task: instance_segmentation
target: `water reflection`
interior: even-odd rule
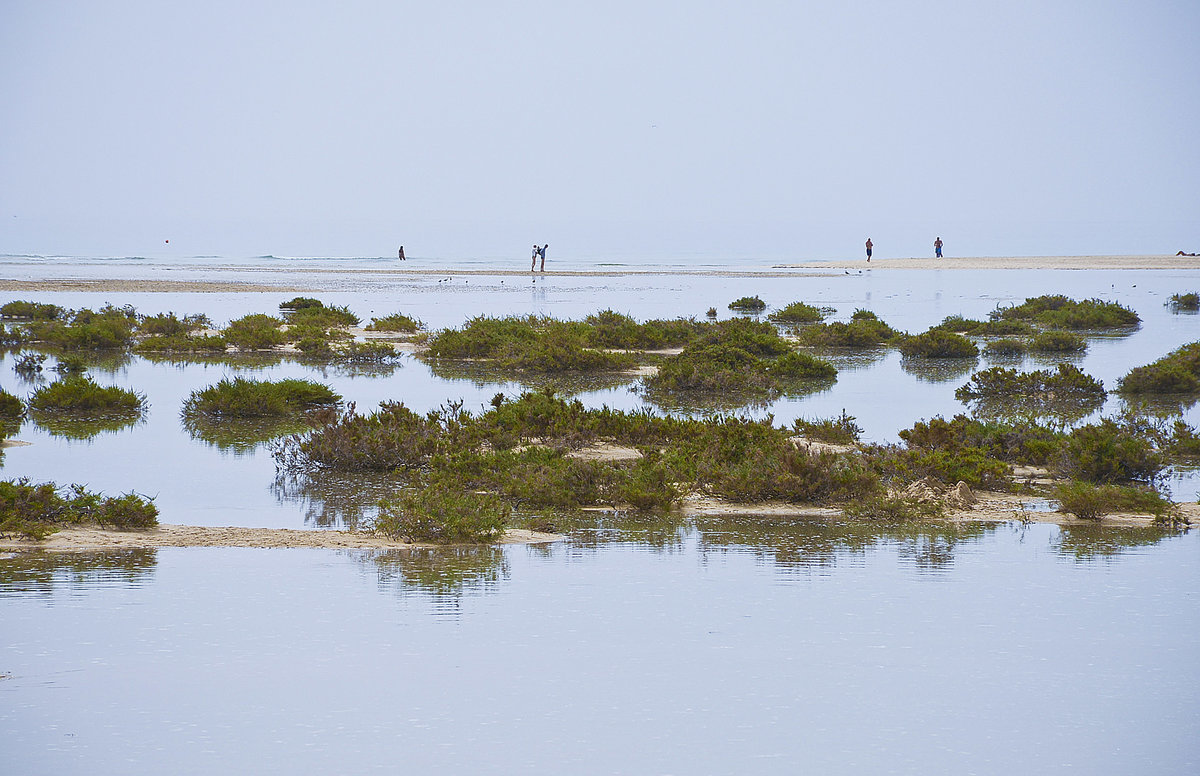
[[[49,596],[57,587],[72,590],[90,590],[108,585],[137,586],[149,583],[153,577],[157,562],[157,549],[126,549],[100,552],[25,552],[0,554],[0,596]]]
[[[530,389],[549,389],[566,396],[573,396],[589,392],[609,390],[633,384],[638,379],[636,375],[625,372],[612,372],[579,374],[545,374],[527,373],[517,374],[510,370],[502,370],[492,365],[476,362],[437,360],[430,359],[425,362],[434,376],[444,380],[469,382],[478,389],[488,386],[514,384]]]
[[[457,611],[464,596],[494,592],[500,582],[507,581],[510,576],[510,568],[505,549],[501,547],[482,546],[476,547],[416,548],[363,554],[364,563],[374,569],[379,587],[407,595],[428,596],[435,610]]]
[[[678,513],[648,513],[587,510],[569,514],[556,515],[552,525],[544,525],[543,528],[570,535],[572,550],[594,551],[607,544],[614,543],[625,543],[658,553],[672,554],[681,551],[690,532],[687,519]]]
[[[902,357],[900,363],[902,370],[922,382],[935,383],[942,383],[961,378],[971,373],[978,364],[978,358],[934,358],[913,356],[915,357]]]
[[[701,556],[748,551],[784,570],[805,572],[831,570],[849,557],[864,555],[867,551],[886,545],[895,545],[900,556],[920,571],[944,571],[952,565],[956,550],[964,543],[974,543],[997,529],[997,524],[974,523],[948,524],[908,523],[885,525],[826,519],[787,518],[756,516],[700,518],[696,521]]]
[[[890,351],[883,347],[870,348],[824,347],[811,349],[814,354],[832,363],[840,371],[854,371],[869,368],[876,365],[887,358]]]
[[[1051,396],[1040,395],[977,399],[966,403],[975,418],[990,421],[1021,421],[1031,423],[1047,423],[1062,427],[1078,422],[1100,410],[1104,402],[1104,397],[1091,397],[1083,399],[1056,399]]]
[[[140,410],[129,413],[120,413],[92,416],[61,412],[50,412],[31,410],[30,416],[34,424],[51,435],[71,440],[89,440],[103,433],[117,433],[146,423],[144,413]]]
[[[233,418],[215,419],[202,416],[183,416],[180,423],[193,439],[203,442],[224,452],[239,456],[249,454],[273,440],[283,436],[307,431],[312,427],[300,418]]]
[[[1070,525],[1061,527],[1053,543],[1054,548],[1062,555],[1080,561],[1089,561],[1101,559],[1112,559],[1141,547],[1156,545],[1167,539],[1178,537],[1183,532],[1148,526],[1111,526],[1098,523],[1094,525]]]
[[[279,472],[271,486],[271,492],[281,504],[297,504],[304,509],[305,525],[326,528],[344,528],[353,530],[367,525],[377,515],[377,504],[380,499],[393,496],[406,483],[402,475],[381,473],[345,473],[325,471],[317,471],[310,474],[291,474]]]

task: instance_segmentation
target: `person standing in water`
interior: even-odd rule
[[[398,260],[402,261],[406,260],[405,254],[403,246],[400,246],[398,252]]]
[[[867,262],[870,262],[872,255],[873,249],[873,245],[872,241],[869,237],[865,243]]]
[[[548,247],[548,244],[544,244],[538,252],[541,262],[540,271],[545,272],[545,267],[546,251]]]
[[[538,258],[540,254],[540,250],[538,245],[534,244],[532,249],[531,272],[535,271]]]
[[[934,242],[934,245],[936,258],[943,258],[942,248],[943,250],[943,243],[940,237],[937,237]]]

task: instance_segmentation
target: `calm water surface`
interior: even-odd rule
[[[1047,526],[865,532],[861,527],[702,523],[673,530],[612,527],[549,547],[418,553],[308,550],[168,549],[111,555],[33,556],[0,561],[5,679],[0,680],[0,765],[6,773],[182,773],[255,772],[754,773],[1194,773],[1200,765],[1195,719],[1200,689],[1194,646],[1200,629],[1196,535],[1166,538],[1141,532],[1071,533]]]
[[[1193,773],[1200,770],[1197,736],[1200,534],[1029,526],[900,529],[756,519],[657,522],[602,516],[553,547],[393,553],[310,550],[191,549],[0,557],[0,774],[411,771],[421,773],[870,773]],[[166,523],[313,528],[352,522],[389,483],[358,480],[300,483],[277,479],[264,434],[185,427],[178,409],[191,392],[231,375],[325,381],[364,411],[391,399],[425,411],[453,398],[480,410],[496,392],[518,393],[522,386],[478,374],[437,372],[411,358],[385,372],[316,369],[296,363],[177,365],[136,358],[92,365],[94,378],[146,393],[152,408],[138,425],[89,435],[27,422],[16,437],[33,445],[3,451],[3,476],[84,483],[93,490],[153,494]],[[994,306],[1045,293],[1116,300],[1136,309],[1145,323],[1130,336],[1095,338],[1079,366],[1112,386],[1123,373],[1200,337],[1200,316],[1172,315],[1162,304],[1171,293],[1200,290],[1197,272],[887,272],[778,279],[677,276],[436,279],[381,277],[377,287],[311,295],[369,317],[403,310],[437,328],[459,325],[473,315],[542,314],[575,319],[609,307],[641,319],[694,315],[756,293],[775,308],[796,300],[832,306],[843,321],[857,308],[871,309],[897,328],[919,331],[952,314],[983,318]],[[916,420],[965,410],[952,396],[977,365],[918,364],[885,353],[839,360],[839,380],[830,390],[746,410],[787,424],[795,418],[855,414],[870,440],[889,441]],[[116,294],[52,292],[7,295],[71,307],[132,304],[142,312],[207,313],[219,324],[250,312],[272,312],[294,294]],[[0,259],[11,277],[137,277],[147,273],[138,261],[69,263]],[[568,387],[589,406],[644,407],[629,384]],[[226,279],[221,271],[157,263],[150,274],[171,279]],[[0,387],[23,396],[36,385],[18,380],[9,357],[0,362]],[[263,260],[251,265],[281,283],[304,266]],[[1175,473],[1176,498],[1195,498],[1195,475]]]

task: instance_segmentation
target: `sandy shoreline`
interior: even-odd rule
[[[119,531],[88,527],[68,528],[53,534],[41,542],[15,538],[0,538],[0,550],[16,551],[43,550],[60,551],[186,547],[307,548],[348,549],[398,549],[436,546],[395,541],[368,533],[339,530],[274,529],[265,528],[185,526],[164,524],[148,531]],[[563,536],[521,529],[509,529],[498,544],[545,544],[561,540]]]
[[[90,527],[66,528],[39,542],[16,538],[0,538],[0,551],[83,551],[174,547],[310,548],[337,549],[396,549],[437,546],[394,541],[368,533],[339,530],[284,529],[162,525],[149,531],[118,531]],[[929,524],[1022,521],[1066,526],[1081,525],[1112,527],[1151,527],[1154,518],[1147,515],[1112,514],[1096,522],[1053,511],[1027,511],[1021,505],[1030,498],[1002,493],[975,493],[978,500],[973,506],[952,511],[941,520],[929,521]],[[842,518],[841,510],[834,508],[778,503],[738,504],[694,495],[684,501],[683,513],[691,517],[747,515],[754,517],[821,520]],[[564,540],[565,536],[522,529],[509,529],[497,544],[546,544]],[[1183,503],[1178,507],[1195,525],[1200,521],[1200,503]]]
[[[1200,269],[1200,257],[1146,256],[1002,257],[944,258],[878,258],[868,263],[864,259],[783,263],[763,269],[729,270],[664,268],[642,269],[631,267],[583,271],[567,270],[532,273],[523,270],[461,269],[450,267],[404,267],[340,269],[292,267],[284,269],[230,265],[189,265],[173,268],[245,276],[246,280],[222,280],[218,281],[135,278],[95,278],[81,277],[39,280],[0,278],[0,292],[88,291],[110,293],[253,293],[295,293],[345,290],[359,286],[367,288],[382,281],[454,277],[586,277],[591,278],[649,276],[679,277],[780,278],[813,275],[841,275],[880,270],[1185,270]],[[278,282],[264,282],[264,275],[279,277]]]

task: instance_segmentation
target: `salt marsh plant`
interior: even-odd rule
[[[410,333],[414,333],[424,328],[424,323],[418,319],[399,313],[395,313],[384,317],[373,317],[370,323],[364,329],[368,331]]]
[[[844,409],[839,417],[809,420],[802,418],[795,419],[792,429],[795,433],[811,440],[816,440],[829,443],[847,445],[856,442],[860,437],[864,429],[856,423],[856,418],[848,415]]]
[[[1190,312],[1200,310],[1200,294],[1193,292],[1189,292],[1181,294],[1175,294],[1170,297],[1167,303],[1173,312],[1186,311]]]
[[[798,324],[819,322],[836,310],[830,307],[818,307],[798,301],[790,304],[770,314],[767,319],[782,324]]]
[[[126,530],[144,530],[156,526],[158,511],[152,500],[132,493],[117,497],[106,497],[89,492],[79,485],[61,489],[53,483],[32,484],[24,479],[0,481],[0,535],[19,535],[39,540],[67,526],[90,523]]]
[[[1035,330],[1029,323],[1018,319],[983,321],[964,318],[958,315],[947,316],[939,325],[930,328],[933,330],[939,330],[975,336],[1017,336],[1032,335]]]
[[[130,415],[139,414],[148,406],[144,395],[115,386],[102,387],[86,376],[71,375],[39,388],[29,397],[29,408],[35,412],[48,413],[63,412],[77,414],[106,415]]]
[[[1128,329],[1140,325],[1140,318],[1133,310],[1118,303],[1094,299],[1079,301],[1060,295],[1046,295],[1027,299],[1022,304],[1008,307],[998,307],[989,314],[993,321],[1012,320],[1024,320],[1045,328],[1083,330]]]
[[[57,305],[19,300],[15,300],[0,306],[0,316],[7,319],[38,320],[47,321],[61,319],[66,311]]]
[[[645,350],[675,347],[685,345],[707,329],[705,325],[690,318],[682,318],[671,320],[649,320],[641,324],[629,316],[610,310],[605,310],[585,318],[584,323],[592,328],[587,338],[591,346],[601,348],[641,349]]]
[[[986,357],[1001,358],[1016,357],[1025,355],[1029,349],[1029,345],[1023,340],[1012,338],[1001,338],[988,343],[983,347],[983,353]]]
[[[301,379],[286,379],[272,382],[236,377],[231,380],[225,379],[210,387],[194,392],[184,403],[182,412],[185,417],[198,416],[241,418],[254,417],[283,417],[322,407],[333,407],[341,403],[341,397],[323,384]]]
[[[450,329],[439,332],[429,340],[427,355],[432,358],[463,359],[486,359],[503,369],[540,373],[626,370],[636,364],[635,358],[627,354],[604,351],[590,346],[591,327],[586,323],[575,321],[563,321],[537,316],[494,318],[482,316],[469,320],[460,330]]]
[[[1156,490],[1145,486],[1132,486],[1109,484],[1097,485],[1087,482],[1073,480],[1054,486],[1053,496],[1059,503],[1059,512],[1072,514],[1081,519],[1098,520],[1105,515],[1114,513],[1149,514],[1163,519],[1178,515],[1178,507]]]
[[[1167,463],[1166,456],[1156,448],[1152,440],[1111,419],[1102,419],[1100,422],[1075,428],[1064,439],[1059,453],[1050,464],[1062,476],[1095,484],[1139,482],[1151,483],[1159,479]]]
[[[1087,342],[1080,336],[1068,331],[1055,330],[1040,333],[1033,337],[1029,346],[1030,350],[1037,353],[1060,354],[1074,354],[1081,353],[1087,350]]]
[[[944,358],[976,358],[979,354],[979,349],[975,344],[962,335],[946,331],[930,330],[924,333],[899,338],[898,347],[902,354],[908,357]]]
[[[324,307],[324,303],[317,299],[308,297],[297,297],[279,304],[280,311],[293,311],[310,308],[319,308]]]
[[[751,297],[741,297],[728,304],[728,309],[738,312],[745,313],[760,313],[766,309],[766,303],[757,296]]]
[[[84,308],[54,319],[37,319],[26,325],[30,341],[40,343],[48,347],[66,350],[102,350],[127,348],[132,342],[138,322],[137,312],[130,306],[120,308],[109,305],[97,311]]]
[[[1055,371],[1041,370],[1022,372],[1002,367],[995,367],[975,373],[967,384],[959,388],[954,395],[963,402],[982,399],[1018,398],[1067,401],[1102,402],[1107,394],[1101,382],[1070,364],[1058,364]]]
[[[379,513],[374,522],[373,530],[390,538],[415,542],[450,543],[484,543],[493,541],[502,534],[511,515],[511,507],[495,496],[430,487],[404,492],[392,499],[380,500]]]
[[[864,310],[856,310],[849,323],[842,322],[818,323],[806,327],[799,332],[798,338],[801,343],[813,346],[858,348],[877,347],[889,343],[898,336],[898,332],[878,318],[874,313]]]
[[[278,318],[262,314],[250,314],[231,321],[221,333],[222,337],[230,344],[242,351],[255,350],[268,350],[283,344],[289,340],[280,328],[284,322]]]
[[[1184,395],[1193,396],[1200,393],[1200,341],[1183,346],[1148,365],[1133,369],[1119,380],[1116,391],[1125,396],[1160,395]]]

